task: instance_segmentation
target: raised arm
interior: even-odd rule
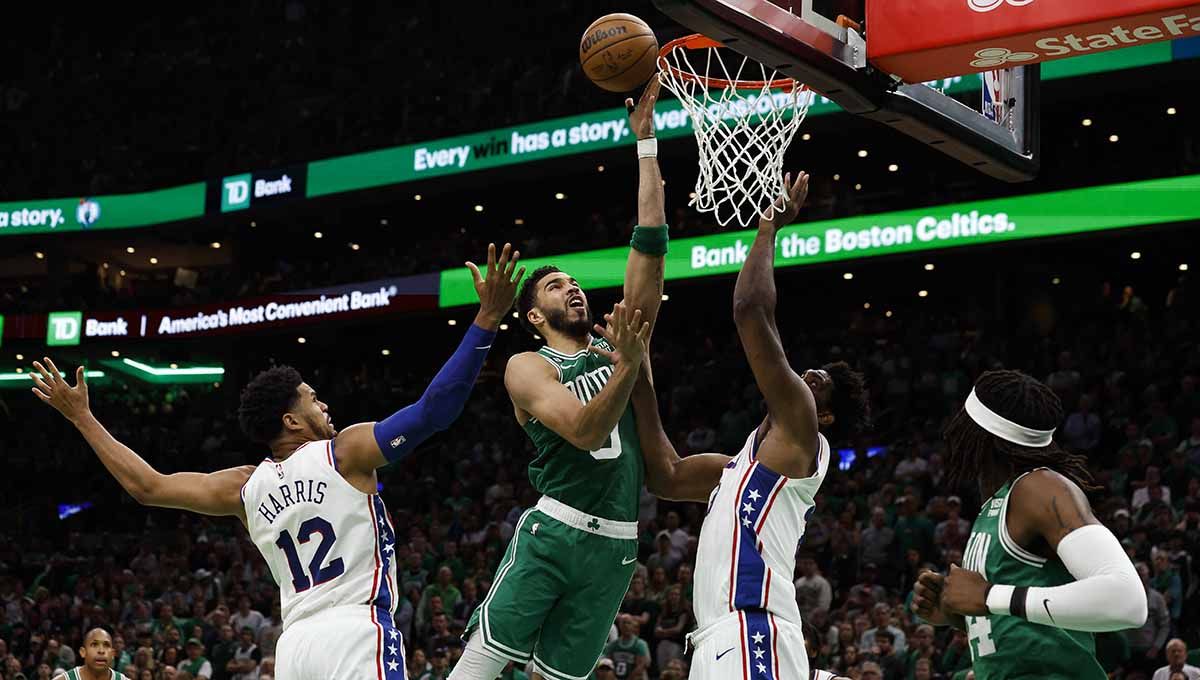
[[[1036,623],[1072,630],[1103,632],[1141,627],[1147,618],[1147,597],[1141,580],[1124,550],[1113,534],[1096,520],[1082,491],[1076,484],[1057,472],[1043,469],[1028,473],[1010,493],[1006,528],[1018,547],[1033,560],[1046,559],[1021,546],[1046,545],[1061,561],[1076,581],[1053,587],[1029,587],[1012,584],[989,583],[978,573],[952,567],[941,595],[942,607],[949,612],[975,616],[990,615],[1015,616]]]
[[[643,370],[639,374],[633,389],[632,400],[636,416],[639,440],[642,448],[646,469],[646,485],[652,494],[668,500],[706,502],[719,481],[723,470],[730,460],[729,456],[713,453],[696,454],[683,459],[678,455],[663,428],[654,389],[649,379],[649,370]]]
[[[632,98],[625,100],[629,112],[630,128],[638,141],[639,169],[638,220],[631,243],[623,289],[624,302],[631,309],[639,309],[653,330],[662,299],[664,271],[664,256],[667,251],[668,231],[664,203],[664,189],[657,158],[657,144],[654,134],[654,107],[660,88],[659,80],[655,76],[647,85],[635,107]]]
[[[57,410],[78,429],[107,470],[134,499],[144,505],[181,509],[208,515],[238,517],[245,524],[245,515],[240,496],[241,488],[254,470],[254,466],[243,466],[210,473],[183,472],[166,475],[158,472],[135,452],[112,436],[90,411],[87,386],[83,366],[77,369],[75,387],[68,385],[50,358],[44,358],[45,363],[33,362],[37,373],[32,375],[35,385],[33,392],[37,397]]]
[[[538,420],[579,449],[593,451],[605,446],[624,412],[648,342],[649,324],[642,321],[639,311],[628,313],[624,304],[618,303],[606,318],[610,321],[607,328],[595,327],[616,351],[610,352],[591,345],[591,351],[604,355],[614,364],[614,369],[606,384],[587,404],[583,404],[558,380],[555,368],[534,353],[519,354],[510,359],[505,374],[505,385],[515,406]]]
[[[511,244],[505,244],[497,260],[496,244],[489,244],[486,276],[482,276],[476,264],[468,262],[480,300],[480,307],[474,322],[467,330],[461,342],[418,400],[381,421],[356,424],[340,432],[334,442],[339,470],[348,478],[358,475],[370,476],[378,468],[406,457],[420,444],[434,434],[448,428],[460,415],[473,388],[494,339],[499,322],[511,308],[517,284],[525,270],[515,268],[521,253],[511,251]]]
[[[808,386],[788,363],[775,321],[776,293],[774,278],[775,241],[778,230],[794,218],[808,191],[808,174],[801,172],[793,184],[789,175],[784,179],[788,194],[785,208],[777,208],[772,219],[760,219],[758,232],[737,280],[734,293],[733,314],[739,337],[757,383],[767,403],[773,426],[781,428],[792,441],[808,445],[816,442],[818,427],[814,398]]]

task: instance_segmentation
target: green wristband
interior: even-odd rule
[[[669,238],[667,225],[659,226],[635,226],[630,244],[632,248],[648,255],[657,256],[664,256],[668,251],[668,244]]]

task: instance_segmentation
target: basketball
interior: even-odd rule
[[[651,29],[644,21],[630,14],[614,13],[599,18],[586,29],[581,39],[579,55],[582,68],[589,79],[603,89],[614,92],[628,92],[644,84],[655,72],[658,53],[658,43]]]

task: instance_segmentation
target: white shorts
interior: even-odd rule
[[[706,627],[691,634],[689,640],[694,650],[689,680],[809,680],[809,664],[801,627],[762,610],[736,611]]]
[[[394,627],[390,612],[365,605],[348,605],[329,609],[291,624],[284,631],[278,641],[276,652],[276,680],[405,680],[406,674],[403,637]]]

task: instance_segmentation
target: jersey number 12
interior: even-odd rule
[[[327,520],[318,516],[310,518],[300,525],[297,537],[300,543],[307,543],[315,532],[321,534],[321,541],[309,562],[307,575],[301,564],[295,543],[286,529],[281,531],[275,544],[284,552],[292,575],[292,584],[297,594],[305,591],[315,585],[320,585],[333,579],[344,573],[344,563],[340,557],[333,560],[327,566],[321,567],[336,539],[333,527]]]

